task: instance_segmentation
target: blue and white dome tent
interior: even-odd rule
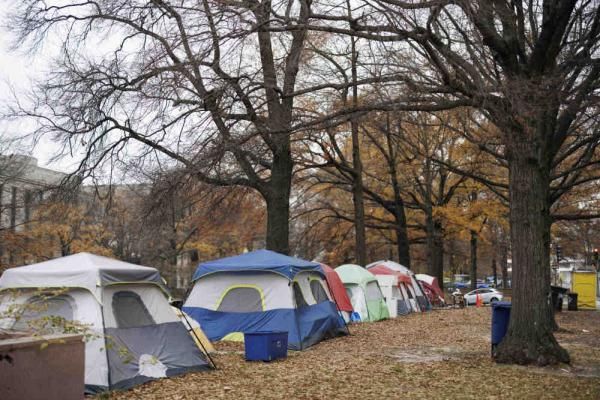
[[[194,286],[184,305],[183,310],[199,322],[210,340],[243,340],[243,333],[267,331],[288,331],[288,347],[293,350],[302,350],[326,338],[348,334],[347,328],[338,314],[336,306],[333,301],[320,264],[291,257],[267,250],[260,250],[208,262],[199,265],[193,277]]]

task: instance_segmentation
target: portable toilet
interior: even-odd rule
[[[572,282],[571,289],[574,292],[578,294],[578,298],[577,303],[578,309],[589,310],[596,310],[597,273],[594,271],[573,271],[571,275]]]

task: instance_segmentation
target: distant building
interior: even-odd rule
[[[32,217],[35,206],[48,197],[67,175],[63,173],[38,166],[38,160],[33,157],[22,155],[0,155],[0,232],[8,230],[19,232],[25,229],[27,224]],[[0,264],[5,264],[12,261],[12,254],[0,244]]]

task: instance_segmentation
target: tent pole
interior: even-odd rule
[[[102,320],[102,333],[104,344],[104,350],[106,358],[107,366],[107,390],[110,391],[111,389],[111,373],[110,369],[111,365],[109,361],[108,346],[106,331],[106,326],[104,314],[104,291],[103,289],[100,295],[101,297],[100,309]]]
[[[414,274],[413,275],[414,281],[416,282],[423,296],[429,305],[430,309],[424,311],[428,311],[433,310],[433,307],[431,303],[427,297],[424,290],[423,290],[422,286]]]
[[[181,310],[182,315],[185,320],[187,324],[190,328],[192,333],[197,340],[200,345],[208,358],[216,371],[218,368],[215,363],[213,359],[194,330],[190,322],[187,317],[186,313]]]

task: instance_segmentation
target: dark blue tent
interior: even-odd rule
[[[195,281],[203,276],[217,272],[235,272],[250,271],[254,270],[259,271],[269,271],[283,275],[293,280],[297,273],[304,271],[314,271],[323,274],[320,264],[280,254],[276,252],[268,250],[257,250],[255,251],[246,253],[239,255],[201,263],[196,270],[193,277],[193,281]]]

